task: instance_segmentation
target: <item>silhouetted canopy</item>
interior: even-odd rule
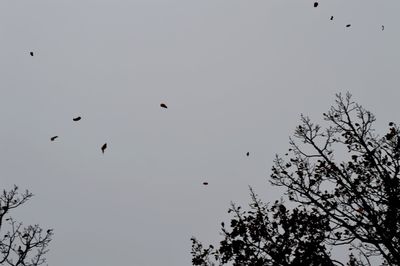
[[[77,121],[81,120],[81,117],[79,116],[74,118],[73,117],[73,121]]]

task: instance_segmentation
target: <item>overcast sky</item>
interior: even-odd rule
[[[302,112],[318,122],[333,102],[335,93],[350,91],[356,100],[377,115],[377,129],[385,130],[388,121],[399,121],[400,37],[400,0],[352,0],[321,1],[318,8],[313,8],[313,1],[175,0],[58,0],[1,0],[0,5],[0,187],[8,189],[14,184],[32,191],[36,196],[14,213],[21,221],[54,228],[55,234],[48,257],[49,264],[58,266],[161,265],[181,266],[190,265],[190,237],[194,235],[206,244],[219,242],[220,222],[229,219],[227,211],[231,200],[245,206],[249,201],[249,184],[266,202],[280,199],[282,190],[269,186],[268,180],[274,154],[286,152],[288,140]],[[99,147],[106,141],[109,147],[103,156]],[[48,140],[52,135],[60,135],[55,143]],[[166,102],[168,109],[159,108],[160,102]],[[72,117],[83,116],[81,121],[73,122]]]

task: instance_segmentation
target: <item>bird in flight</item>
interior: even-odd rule
[[[77,121],[81,120],[81,117],[79,116],[74,118],[73,117],[73,121]]]
[[[335,16],[331,16],[330,19],[332,21],[334,17]]]
[[[49,139],[52,141],[53,141],[57,139],[58,137],[59,136],[54,136]]]
[[[318,6],[318,2],[314,2],[314,7],[316,8]]]
[[[34,54],[31,50],[30,54],[33,58]]]
[[[247,152],[246,155],[248,158],[250,153],[248,152]]]
[[[384,29],[384,25],[382,25],[382,32]]]
[[[104,154],[105,151],[107,147],[107,143],[104,143],[101,148],[102,153]]]
[[[347,24],[346,26],[347,28],[351,26],[351,24]]]
[[[167,109],[168,108],[166,104],[165,103],[161,103],[160,106],[161,107]]]
[[[208,182],[203,182],[203,185],[208,185]]]

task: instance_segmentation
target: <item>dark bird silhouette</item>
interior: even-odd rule
[[[104,143],[101,148],[102,153],[104,154],[105,151],[107,147],[107,143]]]
[[[250,153],[248,151],[246,154],[247,158],[248,157]]]
[[[351,26],[351,24],[347,24],[346,26],[347,28]]]
[[[363,213],[364,211],[365,210],[361,207],[356,210],[356,211],[360,213]]]
[[[331,16],[330,18],[331,22],[334,18],[334,16]]]
[[[79,116],[74,118],[73,117],[73,121],[77,121],[81,120],[81,117]]]
[[[31,50],[30,54],[33,58],[34,54]]]
[[[314,2],[314,7],[315,9],[318,5],[318,2]]]
[[[160,107],[167,109],[168,108],[166,104],[162,103],[161,102]]]
[[[208,185],[208,182],[203,182],[203,185]]]
[[[53,141],[58,138],[58,136],[54,136],[49,139],[52,141]]]
[[[23,251],[20,245],[18,248],[18,252],[20,256],[23,254]]]
[[[384,25],[382,25],[382,32],[384,29]]]

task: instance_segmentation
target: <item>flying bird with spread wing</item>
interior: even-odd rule
[[[50,138],[51,141],[55,141],[58,137],[59,136],[54,136]]]
[[[81,116],[80,116],[73,118],[73,121],[80,121],[81,120]]]
[[[166,104],[165,103],[161,103],[160,106],[161,107],[167,109],[168,108]]]
[[[105,151],[107,147],[107,143],[104,143],[101,148],[102,153],[104,154]]]

